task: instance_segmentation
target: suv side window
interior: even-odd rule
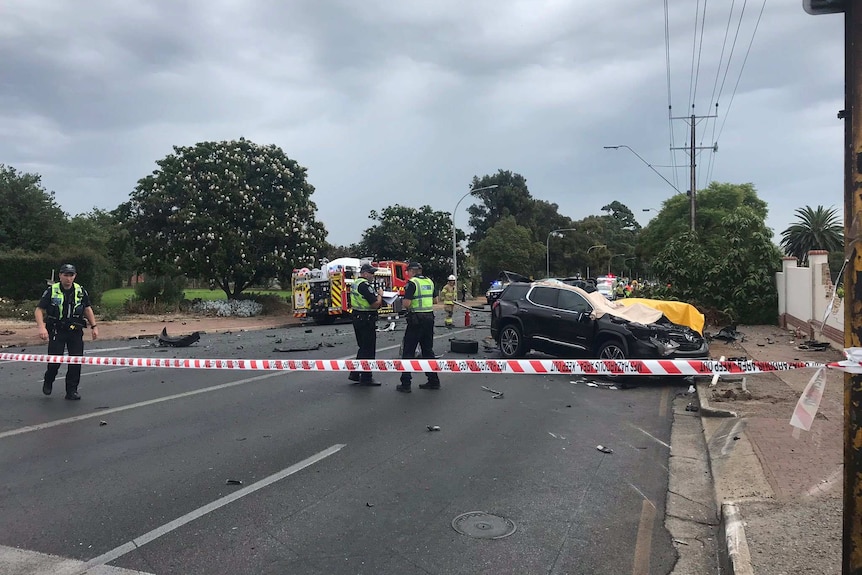
[[[521,299],[525,296],[529,288],[529,284],[524,284],[514,283],[508,285],[501,294],[500,299],[510,301]]]
[[[563,310],[576,312],[587,313],[591,312],[592,308],[586,300],[579,294],[573,291],[561,289],[559,292],[558,307]]]
[[[537,305],[552,307],[557,307],[558,294],[561,290],[550,287],[538,286],[533,288],[528,297],[531,302]]]

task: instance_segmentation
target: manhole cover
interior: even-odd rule
[[[474,538],[491,539],[498,539],[506,537],[510,535],[516,531],[516,526],[511,520],[481,511],[474,511],[459,515],[453,519],[452,526],[457,532]]]

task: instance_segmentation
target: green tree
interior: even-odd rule
[[[315,220],[316,205],[310,199],[314,189],[306,180],[306,169],[290,158],[276,145],[262,146],[241,138],[237,141],[205,142],[187,147],[174,147],[174,152],[158,162],[158,169],[140,180],[124,210],[144,270],[157,275],[172,276],[183,274],[188,277],[212,280],[231,299],[250,286],[281,275],[297,263],[311,261],[327,235],[323,225]]]
[[[505,217],[512,216],[517,224],[530,231],[531,241],[544,244],[548,233],[552,230],[571,226],[571,220],[559,213],[558,205],[533,198],[528,188],[525,177],[510,171],[499,170],[496,174],[480,178],[474,177],[471,185],[474,189],[495,185],[499,187],[477,192],[473,195],[481,202],[470,206],[466,209],[470,215],[469,224],[474,230],[470,235],[469,249],[484,238],[487,232]]]
[[[477,243],[475,247],[471,252],[477,259],[482,270],[508,270],[526,275],[539,276],[544,276],[544,266],[537,267],[536,263],[545,253],[545,243],[540,245],[532,241],[532,235],[530,230],[518,224],[513,216],[506,216],[487,232],[484,239]]]
[[[765,220],[768,211],[766,202],[759,198],[752,183],[736,184],[712,182],[707,188],[698,192],[697,201],[696,230],[701,240],[708,243],[721,241],[722,223],[725,216],[742,207],[750,207],[759,219]],[[649,261],[665,247],[667,242],[690,231],[690,204],[687,195],[679,194],[666,199],[660,211],[640,233],[637,245],[637,254],[643,259]]]
[[[809,250],[824,250],[843,253],[844,242],[843,233],[843,225],[835,208],[826,209],[820,204],[815,210],[808,206],[796,210],[797,221],[782,232],[782,238],[780,244],[786,255],[795,257],[802,262],[807,262]]]
[[[13,167],[0,164],[0,204],[3,208],[0,212],[0,250],[22,249],[31,252],[43,252],[50,246],[61,242],[67,222],[67,214],[56,204],[54,192],[48,192],[41,184],[41,176],[37,174],[17,172]]]
[[[777,298],[774,275],[780,268],[780,252],[771,240],[771,231],[765,225],[762,212],[750,206],[742,206],[727,214],[710,231],[712,236],[706,237],[702,233],[686,231],[670,239],[652,261],[653,273],[664,282],[669,282],[670,286],[660,296],[685,301],[698,306],[709,318],[748,324],[771,323],[776,322]]]
[[[438,285],[451,273],[452,237],[452,227],[450,213],[441,211],[435,211],[427,205],[418,209],[399,205],[384,208],[381,212],[371,211],[369,217],[380,223],[365,230],[360,245],[362,254],[378,260],[416,260],[423,264],[423,273]]]

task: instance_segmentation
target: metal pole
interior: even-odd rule
[[[845,348],[862,346],[862,247],[859,227],[862,219],[862,197],[858,191],[862,186],[862,88],[862,45],[859,34],[862,23],[862,6],[856,1],[851,0],[845,3],[845,108],[844,112],[845,132],[845,253],[849,254],[849,261],[845,274]],[[842,568],[843,575],[862,574],[862,407],[862,376],[844,373],[844,479],[843,502],[844,506]]]

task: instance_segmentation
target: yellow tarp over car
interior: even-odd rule
[[[695,307],[688,303],[676,301],[657,300],[642,298],[623,298],[616,301],[625,305],[642,304],[660,311],[668,318],[671,322],[689,327],[702,335],[705,321],[704,315],[698,311]]]

